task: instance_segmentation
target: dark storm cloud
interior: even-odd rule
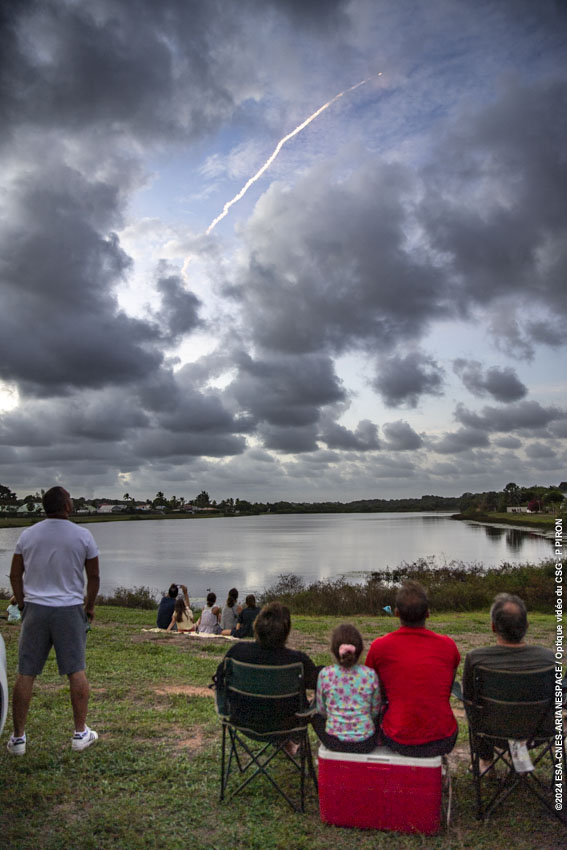
[[[549,425],[548,430],[551,435],[559,439],[567,438],[567,419],[562,420],[553,422]]]
[[[453,279],[455,297],[459,298],[463,309],[474,304],[483,308],[498,299],[507,298],[517,305],[526,300],[532,310],[538,306],[565,315],[563,263],[566,225],[564,194],[566,167],[564,153],[564,129],[558,116],[566,114],[567,86],[563,81],[544,80],[525,87],[512,83],[502,88],[496,102],[475,115],[462,116],[458,126],[439,147],[439,159],[424,171],[426,193],[421,210],[421,220],[433,247],[448,258],[447,272]],[[525,326],[528,335],[536,329],[528,321]]]
[[[526,454],[529,458],[537,460],[544,458],[552,459],[556,457],[556,453],[549,445],[538,442],[534,442],[529,444],[526,448]]]
[[[238,286],[229,291],[242,301],[246,323],[255,341],[272,350],[289,352],[340,351],[351,348],[388,350],[418,341],[434,321],[458,316],[467,319],[473,309],[485,315],[501,348],[530,357],[535,339],[555,345],[557,315],[565,313],[563,267],[566,221],[563,193],[565,169],[561,123],[555,117],[565,111],[565,84],[547,79],[524,89],[510,82],[489,107],[456,116],[455,123],[446,123],[446,138],[431,150],[429,163],[414,168],[401,162],[385,163],[382,157],[365,152],[353,162],[352,150],[342,151],[344,172],[317,166],[289,185],[273,184],[264,194],[242,233],[248,255],[238,274]],[[484,375],[485,390],[497,398],[518,399],[523,385],[504,369]],[[545,320],[532,318],[535,311],[548,316],[553,310],[552,331],[545,340]],[[416,233],[420,227],[420,240],[409,249],[408,234]],[[386,393],[397,404],[396,391]]]
[[[267,349],[284,352],[342,351],[353,346],[367,346],[375,350],[393,349],[397,342],[418,337],[430,319],[448,315],[444,283],[426,257],[418,260],[407,248],[406,201],[414,190],[412,174],[400,164],[389,164],[368,155],[339,183],[333,182],[327,169],[315,168],[293,186],[272,185],[260,202],[243,232],[249,258],[239,272],[238,287],[230,292],[243,302],[246,323],[256,341]]]
[[[415,432],[408,423],[402,420],[396,421],[384,424],[382,429],[387,440],[386,448],[396,451],[402,451],[415,450],[419,448],[423,445],[423,438]]]
[[[237,430],[233,417],[224,407],[218,394],[213,391],[209,392],[199,392],[190,388],[180,390],[174,404],[157,414],[157,420],[161,426],[169,431],[198,434],[205,432],[212,434],[233,432]]]
[[[476,413],[467,409],[462,403],[457,405],[455,412],[455,419],[465,427],[482,430],[486,432],[510,432],[528,430],[538,431],[544,429],[552,423],[567,420],[567,412],[554,406],[545,407],[534,401],[523,401],[502,408],[484,407],[481,413]]]
[[[198,456],[221,457],[239,454],[245,450],[246,444],[244,438],[235,435],[219,434],[204,431],[198,434],[192,433],[176,433],[165,431],[161,429],[148,429],[142,433],[138,439],[134,441],[132,447],[135,454],[146,461],[157,459],[168,459],[172,462],[180,461],[187,456]]]
[[[380,443],[378,437],[378,429],[376,425],[368,420],[361,420],[355,430],[353,431],[335,422],[329,422],[322,430],[319,437],[330,449],[339,449],[361,451],[375,450],[380,448]]]
[[[377,376],[373,383],[374,387],[380,394],[387,405],[393,407],[399,406],[404,404],[412,408],[416,407],[422,395],[441,395],[444,381],[444,371],[435,361],[432,357],[421,352],[411,352],[405,356],[401,355],[395,355],[379,362]]]
[[[158,3],[148,0],[135,0],[125,3],[102,0],[71,4],[48,0],[41,3],[5,4],[1,46],[0,118],[5,132],[14,123],[47,127],[55,125],[69,132],[102,127],[109,136],[125,134],[144,139],[202,136],[230,115],[236,104],[239,84],[245,88],[256,81],[256,71],[249,55],[249,24],[269,21],[276,14],[280,24],[290,23],[295,27],[308,26],[311,38],[328,35],[329,30],[345,26],[346,18],[341,14],[342,0],[303,4],[287,0],[268,2],[244,0],[235,5],[216,0],[168,0]]]
[[[484,372],[481,363],[477,361],[469,361],[459,358],[453,362],[453,370],[461,379],[465,387],[472,393],[477,396],[491,395],[496,401],[509,402],[517,401],[527,395],[527,388],[519,379],[515,371],[511,368],[491,367]]]
[[[9,5],[4,10],[0,56],[0,113],[6,180],[0,202],[2,265],[0,272],[3,310],[0,320],[0,377],[23,385],[27,392],[41,395],[148,378],[160,368],[164,348],[199,325],[199,302],[174,275],[164,274],[157,284],[163,304],[154,321],[128,318],[118,307],[114,292],[132,267],[113,232],[122,225],[121,214],[133,188],[141,184],[140,157],[155,142],[201,137],[231,115],[256,81],[256,71],[244,46],[249,44],[249,15],[262,16],[268,32],[277,17],[311,25],[316,14],[331,27],[338,26],[341,2],[302,12],[296,4],[261,4],[247,0],[235,7],[217,1],[192,3],[135,1],[127,4],[97,0],[89,3],[64,4],[49,2]]]
[[[442,439],[432,443],[434,451],[443,454],[456,454],[468,451],[471,449],[487,447],[491,444],[485,432],[471,428],[463,428],[458,431],[451,433],[446,433]]]
[[[170,340],[174,340],[198,328],[203,324],[199,317],[199,309],[202,303],[192,292],[188,291],[185,284],[180,276],[173,273],[167,274],[166,264],[160,264],[159,271],[163,272],[158,277],[156,287],[161,296],[161,308],[157,314],[156,318],[164,333],[168,336]]]
[[[510,436],[508,437],[498,437],[493,439],[493,444],[498,447],[509,449],[516,449],[520,448],[523,444],[521,440],[515,437]]]
[[[108,383],[124,383],[143,376],[159,366],[163,355],[157,350],[158,328],[154,324],[128,317],[118,309],[113,289],[129,268],[130,262],[111,231],[104,235],[100,230],[116,223],[116,190],[102,181],[89,181],[76,171],[49,161],[15,182],[17,197],[0,225],[0,239],[4,247],[0,274],[3,308],[0,318],[0,375],[7,380],[18,381],[37,394],[65,391],[72,386],[100,387]]]
[[[76,441],[89,441],[105,443],[123,440],[131,430],[145,427],[150,420],[133,395],[124,393],[117,389],[108,388],[99,392],[86,392],[72,398],[30,401],[26,406],[2,414],[0,418],[0,443],[17,446],[48,446]]]
[[[311,427],[318,421],[320,407],[345,400],[345,393],[335,373],[332,360],[324,356],[312,355],[300,357],[291,355],[275,357],[271,356],[256,360],[242,353],[237,360],[238,374],[226,392],[238,402],[243,413],[277,428],[288,426],[295,428],[307,426],[307,431],[311,434]]]
[[[283,453],[297,453],[312,452],[317,450],[317,430],[314,424],[302,425],[289,425],[282,427],[263,422],[258,428],[258,436],[262,439],[264,447]]]

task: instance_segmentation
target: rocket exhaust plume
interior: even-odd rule
[[[339,93],[318,109],[293,130],[279,141],[271,155],[256,173],[255,175],[251,177],[237,194],[229,201],[224,206],[222,211],[211,223],[206,230],[206,234],[209,235],[214,228],[227,214],[230,208],[243,197],[251,186],[259,179],[275,160],[283,147],[287,142],[304,129],[324,111],[328,108],[340,98],[362,86],[372,79],[381,75],[382,72],[363,80]]]

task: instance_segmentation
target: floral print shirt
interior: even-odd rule
[[[375,731],[374,719],[378,714],[380,703],[380,695],[378,677],[374,670],[364,665],[358,664],[351,668],[345,668],[338,664],[322,668],[318,676],[316,696],[318,713],[326,717],[325,731],[343,741],[361,741],[370,737]]]

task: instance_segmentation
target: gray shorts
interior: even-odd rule
[[[20,675],[36,676],[41,673],[52,645],[55,649],[59,675],[69,675],[84,670],[86,666],[85,657],[87,620],[84,606],[80,604],[69,606],[54,607],[31,603],[26,603],[22,615],[22,626],[19,645],[19,671]]]

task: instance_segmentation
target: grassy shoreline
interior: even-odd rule
[[[475,513],[451,514],[451,518],[460,521],[469,521],[485,525],[503,525],[514,526],[520,530],[531,531],[543,531],[551,534],[554,530],[556,517],[552,515],[534,514],[520,514],[496,513],[481,514]],[[175,520],[202,520],[242,518],[260,515],[245,513],[234,515],[225,515],[221,512],[215,514],[157,513],[148,515],[140,514],[112,514],[71,516],[71,520],[77,523],[83,524],[113,522],[133,522]],[[0,528],[24,528],[42,520],[44,516],[32,517],[0,517]],[[275,513],[270,515],[287,515]]]
[[[479,514],[475,513],[473,514],[455,514],[452,518],[456,520],[473,522],[485,525],[505,525],[517,527],[520,530],[532,531],[542,530],[553,534],[557,517],[553,515],[529,514],[517,514],[499,513]]]
[[[512,846],[517,850],[533,850],[535,834],[538,846],[551,850],[564,846],[564,829],[532,801],[512,800],[485,825],[475,821],[473,784],[467,771],[468,751],[466,723],[459,705],[454,703],[460,729],[458,744],[451,757],[454,794],[453,825],[436,837],[406,836],[393,833],[340,829],[320,823],[316,796],[309,790],[306,815],[294,815],[265,783],[250,787],[248,792],[223,805],[218,802],[220,730],[207,684],[229,644],[221,639],[206,640],[142,631],[154,625],[154,612],[101,606],[88,640],[87,659],[91,691],[89,722],[100,734],[100,742],[81,755],[70,752],[71,719],[66,680],[59,677],[52,657],[36,684],[28,725],[28,751],[22,759],[0,757],[0,833],[5,847],[26,850],[60,850],[64,847],[142,850],[163,846],[199,850],[233,850],[237,846],[253,850],[323,850],[340,845],[343,850],[428,850],[472,848],[490,850]],[[470,648],[491,642],[488,610],[438,614],[429,619],[430,628],[453,636],[463,657]],[[328,636],[340,617],[294,615],[289,644],[305,651],[319,664],[329,663]],[[555,621],[551,613],[530,614],[530,641],[552,647],[555,636]],[[359,627],[366,642],[397,627],[395,619],[360,615],[347,618]],[[0,629],[7,646],[9,686],[14,686],[19,628],[0,619]],[[6,727],[0,743],[3,749],[9,731]]]

